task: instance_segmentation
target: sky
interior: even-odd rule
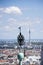
[[[21,26],[21,31],[25,38],[25,39],[29,39],[29,28],[31,32],[30,35],[31,35],[31,39],[43,39],[43,0],[0,0],[0,39],[17,39],[18,33],[19,35],[19,31],[18,27]]]

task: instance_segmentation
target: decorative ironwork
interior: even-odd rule
[[[20,32],[17,38],[17,40],[20,46],[24,44],[24,37],[21,33],[21,27],[19,27]]]
[[[21,31],[17,38],[17,40],[20,46],[24,44],[24,37],[21,33]]]

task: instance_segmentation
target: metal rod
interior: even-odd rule
[[[21,27],[19,27],[19,30],[21,34]]]

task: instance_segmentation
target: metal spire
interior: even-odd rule
[[[18,28],[20,32],[21,34],[21,27]]]

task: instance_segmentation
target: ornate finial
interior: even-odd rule
[[[21,27],[18,28],[20,32],[21,34]]]
[[[17,40],[20,46],[23,45],[24,41],[24,37],[21,33],[21,27],[19,27],[20,32],[17,38]]]

